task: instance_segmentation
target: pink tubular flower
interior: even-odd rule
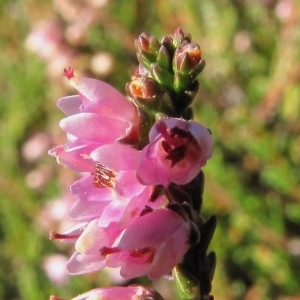
[[[117,225],[116,223],[112,223],[107,227],[99,227],[97,223],[97,219],[95,219],[88,223],[88,224],[76,241],[75,246],[75,251],[67,263],[66,268],[69,274],[74,275],[78,275],[92,272],[97,271],[103,269],[106,265],[105,256],[101,255],[99,250],[103,247],[110,246],[114,243],[115,240],[122,231]]]
[[[68,116],[60,121],[60,125],[63,130],[67,132],[70,143],[64,146],[59,146],[50,151],[50,155],[57,157],[58,161],[69,167],[68,158],[76,159],[72,155],[76,156],[77,161],[76,165],[80,166],[81,162],[87,158],[91,151],[102,145],[122,140],[135,144],[139,139],[140,118],[136,106],[128,100],[118,91],[111,86],[105,83],[91,78],[79,77],[75,77],[71,68],[65,70],[65,74],[69,79],[71,84],[79,93],[79,95],[63,97],[58,102],[58,107]]]
[[[182,185],[186,184],[192,180],[199,172],[201,167],[205,165],[208,158],[212,155],[213,143],[208,129],[201,124],[192,120],[188,121],[183,119],[171,118],[166,118],[155,123],[150,131],[149,136],[150,143],[142,149],[139,165],[137,171],[137,178],[144,184],[148,184],[168,186],[171,182]]]
[[[90,173],[74,183],[71,187],[71,192],[78,199],[72,207],[68,214],[71,220],[79,222],[86,221],[97,218],[99,226],[104,227],[108,226],[112,222],[117,222],[120,227],[124,226],[140,215],[151,196],[153,192],[153,186],[141,184],[136,177],[136,170],[140,154],[139,151],[127,145],[115,143],[102,146],[90,153],[90,157],[93,162],[92,171],[86,170]]]
[[[162,298],[155,290],[145,288],[141,286],[131,286],[127,287],[122,287],[102,288],[98,288],[77,296],[77,297],[70,299],[73,300],[121,300],[119,299],[125,300],[129,300],[138,299],[142,300],[151,299],[162,300]],[[64,300],[55,296],[51,296],[49,300]]]
[[[84,164],[80,162],[80,170],[85,171],[89,173],[71,185],[71,193],[78,199],[69,211],[68,215],[71,220],[77,222],[78,224],[61,235],[53,233],[50,238],[59,239],[64,242],[68,242],[75,243],[75,252],[69,260],[67,264],[67,269],[70,274],[75,275],[96,271],[102,269],[106,264],[104,255],[100,255],[99,250],[104,247],[112,247],[115,240],[128,225],[141,215],[152,195],[154,187],[141,184],[136,177],[136,170],[138,163],[140,152],[137,150],[127,145],[115,143],[102,146],[91,152]],[[75,156],[68,157],[64,156],[65,161],[76,169],[77,160]],[[150,204],[150,210],[154,209],[164,201],[164,197],[161,197]]]
[[[147,275],[151,280],[167,274],[178,264],[187,250],[190,231],[190,224],[179,215],[170,209],[163,208],[156,210],[138,218],[128,225],[123,234],[118,244],[113,248],[104,247],[101,252],[102,255],[107,255],[107,267],[121,267],[120,275],[126,279]]]

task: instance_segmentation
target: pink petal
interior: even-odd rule
[[[168,209],[162,208],[164,209],[158,209],[141,217],[137,219],[128,226],[118,245],[119,248],[125,250],[137,249],[149,247],[157,247],[168,238],[170,238],[178,229],[183,234],[183,238],[187,241],[189,232],[189,225],[176,213]]]
[[[56,157],[59,163],[69,168],[78,172],[93,172],[95,167],[95,163],[90,159],[89,154],[90,152],[98,146],[95,144],[77,145],[76,141],[70,143],[63,146],[58,146],[52,149],[48,152],[50,156]]]
[[[148,274],[151,268],[151,265],[149,264],[133,264],[127,265],[125,264],[121,267],[120,274],[123,278],[128,279],[140,277],[146,275],[144,274]]]
[[[126,207],[124,211],[122,216],[120,217],[119,222],[118,224],[122,227],[126,226],[128,224],[139,216],[142,212],[149,200],[153,192],[153,187],[149,186],[145,187],[142,193],[132,198],[131,200]]]
[[[73,77],[70,81],[71,85],[79,92],[82,99],[85,105],[89,105],[88,101],[101,103],[102,106],[106,106],[108,110],[114,111],[114,115],[121,116],[123,120],[130,120],[135,112],[135,108],[133,104],[129,101],[117,90],[110,85],[104,82],[94,79],[90,78],[78,77]]]
[[[67,272],[71,275],[79,275],[97,271],[102,269],[104,268],[106,264],[104,258],[99,259],[101,258],[100,257],[99,253],[89,254],[91,255],[81,254],[77,252],[74,252],[74,253],[68,261],[66,265]]]
[[[77,240],[75,244],[75,249],[79,252],[85,254],[97,253],[100,257],[99,249],[106,246],[107,247],[111,246],[114,241],[116,237],[121,231],[119,227],[118,227],[116,223],[111,223],[106,227],[98,227],[98,221],[99,220],[95,219],[88,223],[88,224],[80,236]]]
[[[138,195],[142,193],[146,186],[141,184],[136,177],[136,170],[127,170],[125,171],[121,171],[117,174],[116,179],[115,189],[118,194],[124,197],[132,197],[136,195]]]
[[[101,162],[102,164],[115,171],[126,170],[135,170],[138,164],[140,152],[137,150],[127,145],[115,143],[113,144],[109,144],[101,146],[91,153],[91,157],[96,161]]]
[[[102,117],[97,114],[93,113],[82,113],[73,115],[61,120],[60,123],[60,127],[65,131],[79,138],[100,143],[109,143],[113,142],[117,139],[123,137],[126,131],[127,125],[125,122],[117,120],[113,118]]]
[[[73,115],[79,113],[80,113],[80,109],[79,109],[82,103],[80,97],[77,95],[72,95],[74,96],[69,96],[63,97],[59,99],[57,105],[59,109],[63,111],[66,115]]]
[[[86,175],[72,184],[70,188],[72,194],[77,198],[84,201],[111,201],[112,199],[111,190],[107,188],[98,188],[94,187],[93,182],[93,176],[91,175]]]
[[[97,217],[101,216],[105,208],[110,202],[108,201],[87,201],[77,200],[71,208],[68,213],[68,216],[71,221],[88,221]]]
[[[152,268],[148,274],[149,279],[153,280],[154,279],[158,278],[167,274],[173,269],[179,260],[175,258],[173,252],[177,251],[177,245],[175,245],[175,247],[172,252],[172,250],[170,247],[169,243],[163,243],[157,252],[154,260],[152,264]],[[184,253],[180,253],[182,258],[185,252]]]
[[[121,199],[116,199],[108,204],[103,211],[102,215],[98,218],[98,226],[104,227],[109,225],[112,221],[118,223],[123,214],[130,200],[131,199],[125,198]]]

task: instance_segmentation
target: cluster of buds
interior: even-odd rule
[[[199,45],[191,42],[191,35],[186,35],[179,27],[173,35],[163,37],[160,43],[154,36],[143,33],[136,39],[135,44],[139,65],[131,81],[126,88],[128,94],[140,105],[144,108],[148,106],[150,110],[156,109],[157,112],[163,113],[173,117],[184,117],[190,115],[190,109],[186,110],[191,103],[199,88],[199,84],[197,77],[203,69],[205,65],[205,61],[201,56],[201,51]]]
[[[204,66],[199,46],[191,43],[191,37],[184,34],[181,29],[177,29],[174,34],[163,38],[160,44],[155,37],[142,33],[136,41],[137,55],[140,64],[127,87],[129,98],[125,97],[111,86],[95,79],[75,76],[74,71],[70,68],[65,69],[65,75],[79,95],[63,97],[58,102],[58,107],[68,116],[60,121],[60,126],[67,134],[68,144],[57,146],[48,152],[55,157],[59,163],[83,175],[82,177],[71,185],[71,192],[76,201],[69,211],[67,216],[76,224],[61,234],[51,230],[49,238],[75,244],[75,251],[67,263],[66,269],[70,274],[77,275],[96,271],[106,268],[119,268],[121,276],[126,279],[147,275],[151,280],[172,273],[178,285],[181,299],[213,299],[209,296],[215,261],[214,254],[206,254],[217,221],[213,216],[207,221],[200,215],[201,211],[204,177],[201,169],[212,155],[213,145],[210,131],[202,124],[191,119],[189,106],[198,88],[197,76]],[[73,299],[108,299],[114,293],[123,293],[122,299],[162,299],[162,296],[142,287],[129,287],[106,293],[107,289],[99,289],[79,296]]]

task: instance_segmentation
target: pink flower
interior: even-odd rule
[[[128,100],[118,91],[106,83],[91,78],[79,77],[75,77],[71,68],[65,70],[65,74],[69,79],[72,86],[79,92],[79,96],[70,96],[61,98],[58,102],[58,107],[69,116],[60,121],[60,125],[63,130],[77,138],[94,143],[101,144],[111,143],[125,138],[136,141],[138,135],[140,122],[136,106]]]
[[[192,120],[188,121],[182,119],[170,118],[166,118],[155,123],[150,131],[149,136],[150,143],[142,149],[137,175],[140,181],[144,184],[161,185],[168,186],[171,182],[182,185],[186,184],[192,180],[199,172],[201,167],[205,165],[208,158],[212,155],[213,143],[208,129],[201,124]]]
[[[74,221],[80,222],[98,218],[98,222],[99,226],[104,227],[108,226],[111,222],[117,222],[120,227],[124,226],[140,215],[151,197],[154,187],[149,185],[147,186],[140,183],[136,177],[136,170],[138,163],[140,152],[130,146],[118,143],[101,146],[89,154],[92,161],[93,170],[87,169],[90,173],[74,183],[71,187],[71,192],[78,199],[69,212],[69,217]],[[159,204],[160,200],[151,204],[151,208],[155,207],[155,203]]]
[[[67,263],[67,269],[70,274],[81,274],[91,272],[102,269],[106,265],[105,256],[99,254],[99,249],[106,247],[111,247],[120,233],[132,222],[142,214],[147,205],[150,210],[162,205],[166,198],[161,196],[153,201],[151,198],[154,190],[153,186],[141,184],[136,177],[136,169],[138,164],[140,152],[130,146],[116,143],[102,146],[91,152],[88,159],[85,162],[85,166],[81,161],[80,166],[81,171],[91,172],[74,183],[71,187],[71,193],[78,199],[71,208],[68,213],[70,219],[78,223],[66,232],[62,234],[52,233],[51,238],[59,239],[64,242],[68,242],[75,243],[75,252]],[[68,157],[64,154],[64,159],[75,168],[78,157],[74,156]],[[148,206],[149,199],[151,201]]]
[[[127,287],[122,287],[102,288],[98,288],[77,296],[77,297],[70,299],[73,300],[120,300],[118,299],[127,300],[138,299],[142,300],[151,299],[162,300],[163,298],[155,291],[151,289],[147,289],[141,286],[131,286]],[[51,296],[49,300],[64,300],[55,296]]]
[[[112,223],[107,227],[100,227],[99,228],[97,218],[88,223],[81,234],[77,239],[75,245],[75,250],[76,250],[68,261],[66,265],[67,272],[72,275],[78,275],[92,272],[97,271],[103,269],[106,265],[106,257],[99,252],[102,247],[111,246],[115,240],[122,231],[117,225],[116,223]]]
[[[116,268],[121,267],[120,275],[126,279],[147,275],[151,280],[167,274],[179,263],[189,246],[190,224],[175,212],[169,209],[164,208],[157,209],[136,219],[127,226],[122,229],[115,223],[111,223],[106,227],[100,227],[96,218],[88,223],[80,223],[74,226],[61,235],[55,232],[50,232],[50,239],[58,239],[64,242],[68,242],[75,243],[75,251],[67,263],[66,266],[68,273],[72,275],[78,275],[92,272],[100,270],[106,267]]]
[[[164,208],[156,210],[138,218],[128,225],[116,247],[104,247],[101,252],[102,255],[107,254],[107,267],[121,267],[120,275],[126,279],[147,275],[151,280],[167,274],[179,263],[188,248],[188,244],[190,231],[190,224],[175,212],[169,209]]]
[[[117,141],[125,140],[133,144],[137,143],[139,139],[140,120],[136,106],[128,100],[118,91],[111,86],[95,79],[87,78],[75,77],[72,69],[66,69],[65,74],[70,80],[71,85],[79,92],[79,95],[63,97],[58,102],[58,107],[68,116],[60,121],[61,128],[66,131],[70,143],[63,146],[58,146],[48,152],[49,154],[57,158],[58,162],[72,169],[79,171],[83,171],[86,167],[86,162],[90,159],[89,154],[98,147],[102,145],[113,143]]]

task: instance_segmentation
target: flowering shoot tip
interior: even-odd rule
[[[75,76],[74,73],[74,72],[73,68],[69,67],[64,69],[64,74],[69,80]]]

